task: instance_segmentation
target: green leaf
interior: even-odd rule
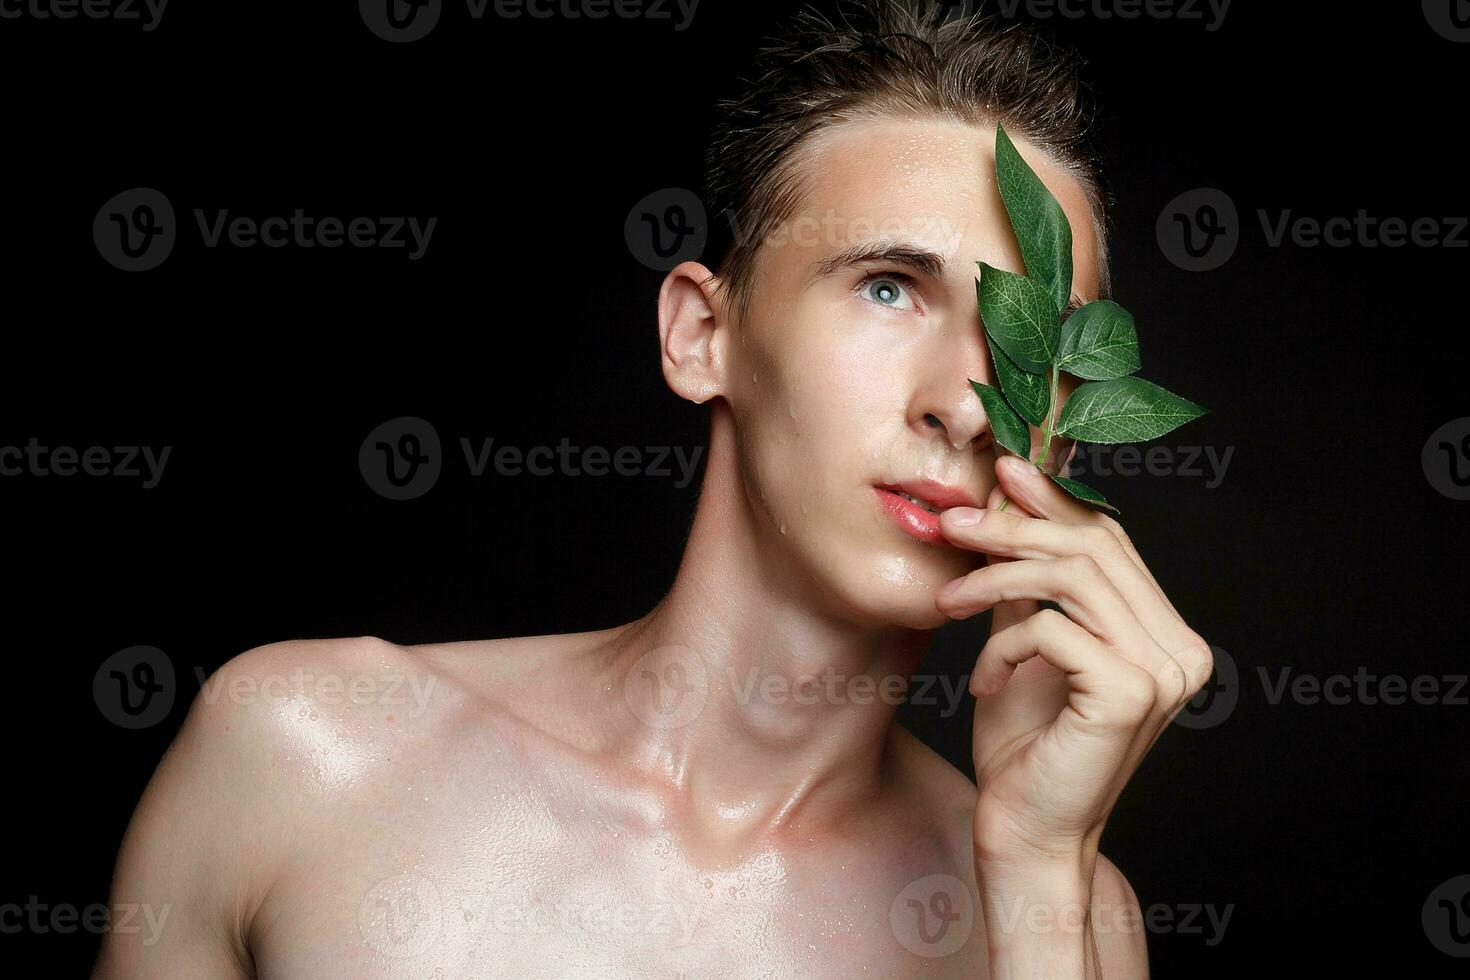
[[[1057,435],[1096,443],[1111,444],[1145,441],[1161,435],[1206,413],[1206,409],[1140,378],[1125,377],[1114,380],[1083,383],[1077,388],[1062,409],[1056,430]]]
[[[971,380],[970,384],[982,402],[992,431],[997,442],[1019,456],[1029,459],[1031,447],[1030,430],[1026,423],[1008,404],[999,390],[988,385]]]
[[[1062,324],[1057,362],[1058,368],[1085,379],[1103,381],[1121,378],[1138,370],[1140,366],[1138,341],[1133,316],[1116,303],[1108,300],[1086,303]]]
[[[1027,277],[1001,270],[980,262],[982,272],[977,284],[977,295],[980,314],[986,332],[1023,370],[1038,374],[1048,369],[1058,347],[1060,331],[1060,309],[1042,287]]]
[[[1063,210],[1055,198],[1019,153],[1003,127],[997,125],[996,152],[997,183],[1021,251],[1028,276],[1042,286],[1058,310],[1065,309],[1069,302],[1073,275],[1071,228]]]
[[[1118,509],[1106,501],[1098,491],[1078,481],[1054,475],[1050,478],[1074,497],[1087,503],[1103,507],[1115,513],[1119,513]]]
[[[1022,418],[1033,425],[1040,427],[1045,425],[1045,417],[1050,406],[1049,380],[1046,376],[1025,371],[1001,349],[987,333],[985,339],[991,355],[1000,389],[1008,402]]]

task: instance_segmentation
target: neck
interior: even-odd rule
[[[928,645],[930,632],[889,626],[860,625],[821,604],[788,557],[766,552],[761,543],[773,540],[768,518],[750,505],[737,469],[733,422],[723,402],[714,403],[708,466],[692,530],[672,589],[650,613],[620,633],[605,669],[629,702],[627,760],[673,789],[673,799],[703,835],[729,844],[838,821],[875,798],[884,785],[897,706]]]

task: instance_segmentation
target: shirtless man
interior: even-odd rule
[[[769,223],[731,245],[717,276],[695,261],[669,271],[656,304],[662,373],[673,392],[711,410],[708,463],[687,548],[670,592],[643,618],[598,632],[402,646],[374,637],[281,641],[239,654],[211,678],[142,798],[120,853],[112,899],[166,914],[160,933],[109,934],[96,968],[97,980],[584,978],[931,977],[1141,980],[1148,966],[1133,890],[1097,844],[1117,795],[1169,720],[1210,674],[1209,648],[1173,608],[1116,521],[1077,502],[1027,464],[1000,455],[968,378],[995,383],[975,303],[976,262],[1025,271],[994,178],[996,116],[1079,230],[1101,227],[1095,187],[1061,140],[1078,120],[1068,65],[1024,35],[948,22],[933,64],[851,50],[862,23],[921,32],[903,12],[883,5],[843,27],[807,19],[767,55],[746,98],[730,105],[711,154],[712,194]],[[940,624],[993,609],[993,630],[973,669],[975,784],[894,722],[898,695]],[[1099,298],[1107,281],[1101,234],[1074,234],[1074,302]],[[790,72],[795,56],[827,43],[836,47]],[[934,77],[966,79],[936,94]]]

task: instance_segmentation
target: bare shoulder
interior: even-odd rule
[[[944,845],[959,867],[972,867],[972,828],[977,795],[976,784],[953,764],[902,726],[895,723],[892,738],[892,754],[898,774],[898,789],[914,817],[923,821],[942,837]]]
[[[963,772],[911,733],[895,724],[892,752],[901,775],[901,790],[912,802],[913,811],[932,823],[936,833],[942,836],[956,863],[973,873],[972,826],[979,789]],[[1104,977],[1148,980],[1148,960],[1146,939],[1138,897],[1121,869],[1105,855],[1099,853],[1094,872],[1092,902],[1098,949]]]
[[[203,683],[178,734],[159,763],[136,808],[119,851],[112,887],[112,902],[152,911],[160,923],[160,937],[109,934],[94,975],[107,978],[147,975],[248,976],[251,972],[246,936],[247,927],[302,827],[330,791],[343,753],[311,687],[316,679],[350,675],[368,665],[405,664],[388,643],[364,637],[267,644],[234,657]]]
[[[1147,980],[1149,975],[1146,935],[1138,899],[1131,885],[1120,869],[1104,855],[1099,853],[1094,874],[1092,900],[1092,917],[1103,976],[1125,978],[1129,980]]]

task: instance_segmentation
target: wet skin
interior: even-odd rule
[[[922,476],[964,489],[977,505],[997,501],[996,451],[968,379],[993,381],[974,304],[975,262],[1024,271],[994,183],[993,129],[934,120],[883,120],[843,124],[813,142],[804,163],[816,177],[798,216],[845,230],[793,236],[762,249],[752,310],[738,323],[693,262],[671,272],[660,296],[660,346],[665,379],[680,397],[712,404],[708,469],[685,555],[670,595],[645,617],[607,631],[403,647],[374,637],[277,642],[239,655],[212,677],[141,801],[120,855],[112,900],[169,909],[159,937],[108,935],[96,975],[104,980],[155,976],[297,978],[990,977],[975,860],[976,785],[893,722],[895,700],[846,694],[802,700],[740,696],[745,679],[773,676],[800,687],[833,668],[843,678],[906,678],[920,662],[931,630],[952,618],[935,604],[940,587],[986,562],[976,548],[917,540],[875,500],[874,486]],[[1095,298],[1099,272],[1082,188],[1021,140],[1017,144],[1069,213],[1074,235],[1075,292]],[[851,245],[894,238],[945,259],[938,276],[885,261],[821,268]],[[1139,935],[1098,936],[1107,977],[1144,976]],[[1116,906],[1135,901],[1121,873],[1099,855],[1091,899]],[[681,690],[657,685],[695,676],[700,707],[676,725],[659,720]],[[305,674],[306,687],[269,682]]]

